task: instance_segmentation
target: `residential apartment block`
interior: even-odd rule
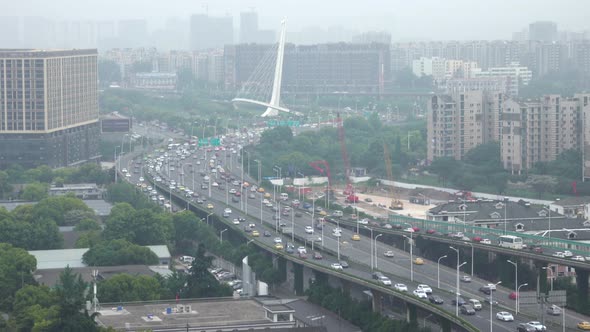
[[[505,169],[517,173],[533,167],[535,163],[555,160],[560,153],[570,149],[578,150],[583,149],[585,160],[590,160],[590,94],[577,94],[572,98],[564,98],[558,95],[548,95],[536,100],[520,101],[509,97],[505,94],[492,91],[463,91],[440,96],[433,96],[428,105],[429,110],[427,131],[428,141],[427,159],[431,161],[438,157],[451,157],[461,160],[469,150],[480,144],[496,141],[500,143],[501,157]],[[584,161],[585,174],[590,174],[590,161]]]
[[[27,166],[47,165],[51,167],[62,167],[98,159],[99,114],[98,105],[97,51],[93,49],[81,50],[58,50],[52,51],[32,49],[0,49],[0,167],[16,164]]]

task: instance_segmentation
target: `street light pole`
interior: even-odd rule
[[[471,247],[471,275],[473,278],[474,274],[474,247],[472,243],[468,243]]]
[[[371,241],[371,256],[370,254],[371,270],[375,269],[374,268],[374,263],[373,248],[373,244]],[[365,228],[369,229],[370,231],[372,241],[373,239],[373,229],[365,226]]]
[[[518,267],[517,263],[510,261],[512,260],[507,260],[508,263],[512,264],[515,268],[515,290],[517,297],[515,305],[515,311],[517,315],[518,313]]]
[[[209,224],[209,217],[215,213],[209,213],[206,217],[206,222],[208,226]]]
[[[518,314],[519,308],[519,296],[520,288],[524,286],[528,286],[528,283],[526,283],[519,285],[517,288],[516,299],[517,309],[516,314]]]
[[[114,152],[114,159],[115,177],[115,183],[119,182],[118,181],[118,176],[117,171],[118,173],[117,160],[117,148],[120,148],[120,146],[116,146]]]
[[[490,290],[490,332],[493,332],[493,291]],[[500,281],[494,284],[495,288],[496,287],[503,282]]]
[[[377,239],[384,234],[379,234],[375,236],[374,243],[374,259],[375,269],[378,269],[378,263],[377,246]]]
[[[414,273],[413,272],[413,243],[412,234],[410,231],[410,237],[408,237],[405,235],[402,236],[407,239],[410,247],[410,277],[412,278],[410,278],[412,282],[414,281],[413,278]]]
[[[223,233],[228,230],[227,228],[220,231],[220,244],[222,243],[223,239]]]
[[[459,268],[460,264],[459,263],[460,259],[459,254],[459,250],[451,246],[449,248],[455,251],[457,255],[457,259],[456,278],[456,316],[458,316],[459,307],[458,303],[459,297]]]
[[[441,259],[447,258],[447,255],[445,255],[438,258],[437,267],[437,288],[440,288],[440,263]]]

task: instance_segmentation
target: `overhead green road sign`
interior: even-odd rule
[[[200,138],[202,139],[198,139],[198,145],[199,147],[206,146],[219,146],[221,145],[220,140],[220,138]]]
[[[300,127],[300,121],[293,120],[281,121],[274,120],[270,120],[266,122],[268,128],[269,127],[284,126],[295,127]]]

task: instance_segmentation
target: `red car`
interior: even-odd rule
[[[509,295],[509,299],[514,300],[518,299],[516,298],[518,297],[516,292],[511,292]]]
[[[307,254],[302,252],[299,253],[299,258],[302,259],[307,259]]]
[[[474,237],[472,239],[473,242],[478,242],[482,241],[482,238],[478,236]]]
[[[425,232],[428,234],[435,234],[436,232],[436,231],[432,229],[429,229]]]
[[[411,228],[415,231],[413,232],[419,232],[420,230],[421,229],[417,227],[413,227]]]
[[[317,252],[314,252],[313,257],[315,260],[319,260],[323,259],[323,255],[322,257],[321,253]]]

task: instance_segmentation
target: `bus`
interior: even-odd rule
[[[523,241],[521,237],[519,237],[511,235],[503,235],[498,238],[498,245],[502,247],[505,247],[515,249],[522,249],[523,247]]]

